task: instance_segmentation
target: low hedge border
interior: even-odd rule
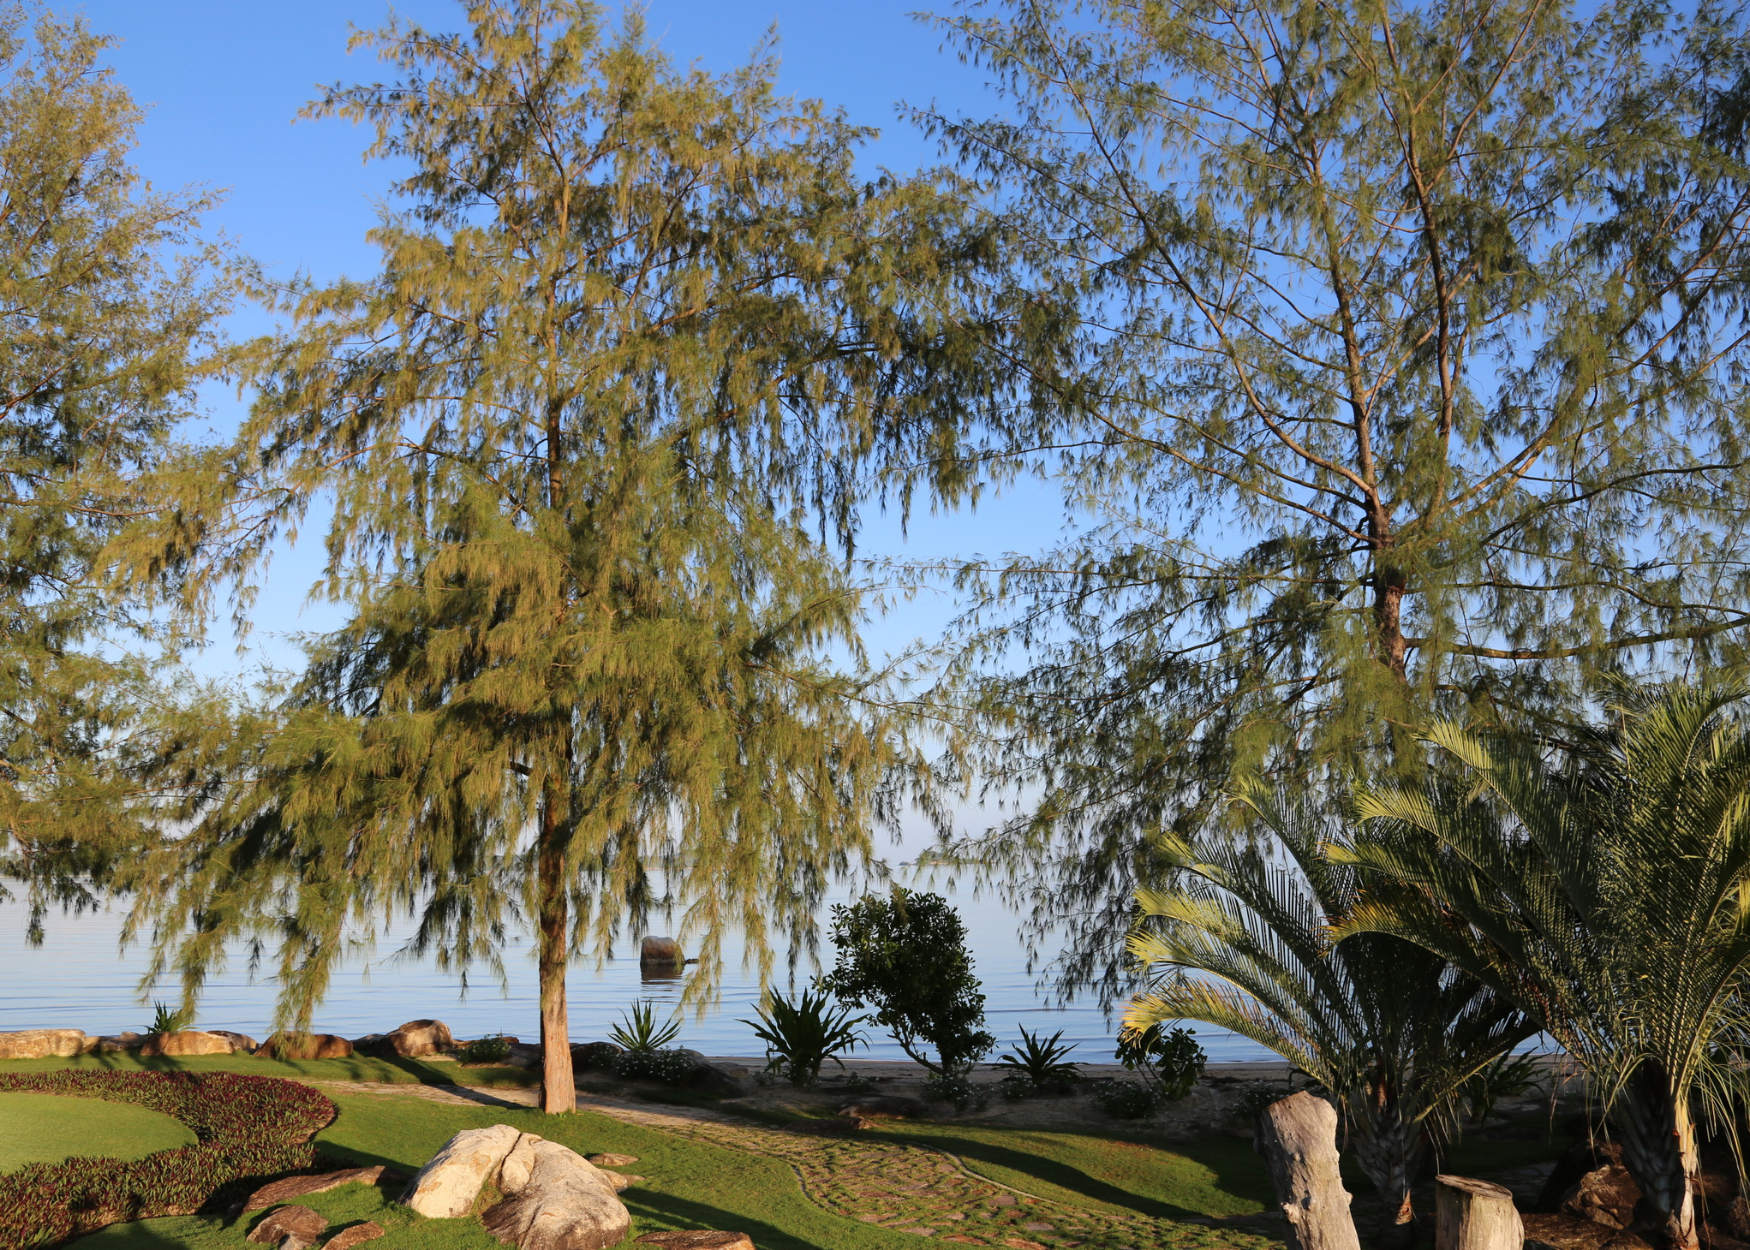
[[[88,1097],[137,1105],[171,1116],[187,1126],[197,1137],[196,1144],[159,1152],[134,1161],[76,1157],[61,1162],[32,1164],[0,1177],[0,1250],[41,1250],[117,1222],[195,1213],[226,1188],[312,1167],[315,1159],[314,1135],[336,1118],[335,1104],[313,1089],[279,1078],[223,1073],[132,1073],[55,1071],[0,1075],[0,1092],[28,1092]]]

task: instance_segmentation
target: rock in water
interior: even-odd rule
[[[234,1046],[229,1038],[216,1033],[192,1030],[150,1034],[140,1047],[140,1054],[145,1057],[176,1057],[227,1054],[233,1053]]]
[[[455,1218],[468,1214],[483,1185],[497,1176],[503,1163],[523,1135],[510,1125],[496,1125],[457,1133],[412,1179],[400,1197],[400,1202],[428,1218]]]
[[[382,1165],[354,1168],[322,1174],[286,1177],[257,1189],[246,1201],[243,1208],[245,1213],[256,1211],[291,1199],[329,1190],[351,1183],[376,1185],[385,1170]]]
[[[428,1019],[405,1022],[381,1041],[399,1057],[418,1057],[430,1055],[451,1049],[454,1044],[450,1030],[442,1021]]]
[[[326,1217],[308,1207],[293,1205],[276,1209],[258,1223],[248,1235],[247,1240],[254,1243],[276,1245],[281,1250],[302,1250],[315,1244],[326,1231],[328,1224]]]
[[[677,1230],[645,1234],[636,1239],[637,1243],[665,1247],[669,1250],[755,1250],[754,1244],[747,1234],[740,1232],[705,1230]]]
[[[80,1029],[39,1029],[0,1033],[0,1059],[28,1059],[54,1057],[73,1057],[87,1052],[87,1037]],[[96,1050],[96,1039],[91,1039],[90,1049]]]
[[[647,936],[642,939],[640,954],[640,964],[664,967],[677,967],[685,964],[684,955],[677,941],[673,938],[656,936]]]
[[[525,1250],[603,1250],[620,1242],[630,1230],[630,1215],[606,1176],[581,1156],[563,1146],[532,1135],[524,1135],[502,1164],[498,1185],[509,1196],[482,1214],[482,1224],[499,1240]]]
[[[358,1245],[384,1236],[386,1230],[373,1220],[345,1228],[325,1243],[322,1250],[349,1250]]]

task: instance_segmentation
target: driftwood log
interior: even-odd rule
[[[1511,1191],[1499,1185],[1479,1180],[1449,1175],[1436,1177],[1436,1250],[1519,1250],[1525,1239],[1522,1221],[1515,1207]]]
[[[1350,1207],[1351,1197],[1341,1184],[1336,1136],[1337,1115],[1328,1102],[1301,1091],[1267,1106],[1259,1117],[1259,1149],[1267,1162],[1278,1204],[1289,1222],[1288,1244],[1291,1250],[1360,1250]]]

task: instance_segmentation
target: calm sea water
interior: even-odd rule
[[[53,917],[43,946],[31,949],[24,941],[24,910],[16,903],[0,903],[0,1030],[69,1026],[93,1034],[142,1029],[153,1013],[138,991],[147,956],[138,947],[118,953],[119,913]],[[352,961],[340,972],[313,1021],[318,1030],[350,1036],[386,1031],[411,1018],[437,1017],[463,1038],[501,1032],[533,1041],[539,1034],[534,961],[525,939],[505,953],[508,991],[481,972],[464,995],[453,975],[439,972],[427,961],[393,959],[394,941],[381,942],[374,957]],[[995,901],[953,897],[969,930],[969,942],[986,997],[987,1025],[1004,1046],[1018,1039],[1021,1025],[1078,1043],[1077,1059],[1109,1063],[1116,1022],[1091,1001],[1050,1008],[1038,975],[1028,972],[1014,914]],[[573,1041],[600,1039],[637,999],[655,1000],[661,1014],[676,1009],[686,985],[683,980],[642,978],[634,943],[626,943],[622,957],[597,970],[590,961],[573,965],[567,982]],[[751,1019],[760,996],[756,973],[739,968],[740,951],[727,952],[719,1004],[699,1019],[690,1009],[682,1018],[681,1044],[715,1055],[758,1056],[763,1048],[743,1020]],[[265,1036],[272,1014],[276,986],[263,976],[251,980],[240,960],[208,984],[196,1024]],[[1212,1062],[1271,1058],[1253,1043],[1207,1026],[1193,1026]],[[872,1031],[860,1058],[900,1059],[905,1056],[886,1034]],[[157,988],[156,998],[176,999],[174,983]],[[799,967],[798,982],[806,983],[814,969]],[[777,978],[783,987],[786,975],[780,956]]]

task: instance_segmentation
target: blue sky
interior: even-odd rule
[[[365,237],[391,169],[360,162],[369,133],[342,122],[295,122],[295,115],[323,83],[379,80],[385,71],[369,52],[346,53],[349,28],[380,26],[390,8],[373,0],[92,0],[81,7],[93,29],[120,38],[111,60],[120,79],[149,111],[136,156],[137,166],[158,187],[199,184],[224,190],[225,202],[210,220],[245,251],[282,274],[305,269],[320,278],[369,275],[377,260]],[[912,16],[904,3],[819,4],[784,0],[661,0],[646,7],[649,32],[676,61],[721,71],[740,65],[770,28],[778,34],[782,90],[844,108],[853,121],[882,128],[868,160],[895,169],[911,169],[937,160],[935,148],[896,113],[900,102],[973,112],[985,107],[981,77],[941,50],[940,31]],[[968,515],[915,518],[907,543],[893,518],[870,517],[865,551],[932,557],[1033,549],[1049,544],[1061,510],[1047,490],[1034,487]],[[247,673],[255,659],[292,663],[284,631],[329,627],[340,619],[332,608],[303,605],[316,565],[319,537],[312,527],[301,548],[278,556],[257,606],[252,655],[240,659],[222,629],[199,667],[210,673]],[[870,645],[887,651],[938,632],[948,612],[940,599],[916,601],[868,629]],[[404,0],[395,11],[432,29],[462,29],[464,8],[454,0]],[[233,426],[239,409],[233,397],[215,395],[211,423],[220,437]],[[235,333],[257,333],[268,325],[261,314],[245,310],[234,319]]]

